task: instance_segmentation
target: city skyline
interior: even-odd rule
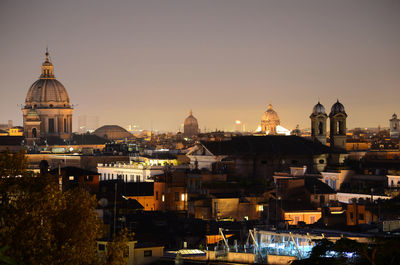
[[[39,76],[45,48],[48,44],[56,78],[66,87],[76,115],[99,116],[100,124],[116,124],[125,127],[129,124],[138,124],[144,129],[177,131],[192,109],[201,129],[234,129],[236,119],[246,123],[249,130],[256,129],[268,104],[272,104],[279,116],[283,127],[293,130],[298,123],[301,128],[309,128],[312,108],[319,100],[328,112],[337,99],[344,105],[349,116],[348,127],[388,127],[391,114],[400,112],[397,100],[399,94],[400,74],[400,37],[396,30],[400,20],[397,15],[400,10],[400,4],[388,1],[356,1],[349,3],[345,1],[320,4],[316,1],[304,1],[300,4],[293,1],[274,2],[270,1],[205,1],[187,4],[182,1],[119,2],[115,5],[105,2],[69,2],[38,1],[34,3],[3,1],[0,5],[0,30],[5,40],[0,50],[2,61],[0,65],[1,91],[0,124],[10,119],[22,126],[21,110],[16,104],[23,104],[29,87]],[[75,118],[74,131],[79,129]]]

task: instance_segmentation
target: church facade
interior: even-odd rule
[[[41,74],[38,80],[32,84],[28,91],[26,98],[24,107],[22,108],[24,133],[26,144],[31,145],[37,144],[42,139],[46,140],[49,137],[58,137],[64,140],[70,140],[72,133],[72,114],[73,110],[66,89],[59,81],[55,79],[53,65],[50,61],[48,52],[46,50],[46,58],[42,65]]]

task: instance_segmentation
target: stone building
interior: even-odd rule
[[[331,111],[329,115],[330,121],[330,143],[331,147],[335,147],[343,149],[346,149],[346,123],[347,115],[345,111],[344,107],[337,99],[337,102],[332,106]]]
[[[393,138],[399,138],[400,136],[400,129],[399,127],[400,119],[398,119],[396,114],[393,114],[392,117],[393,118],[389,120],[390,122],[390,137]]]
[[[310,115],[311,123],[311,136],[312,138],[317,140],[323,144],[326,145],[327,134],[326,133],[327,127],[326,129],[327,114],[325,113],[325,109],[323,105],[319,102],[314,106],[312,114]]]
[[[48,52],[46,51],[46,58],[42,65],[41,75],[38,80],[31,85],[27,94],[24,107],[22,109],[23,115],[24,133],[26,141],[26,144],[31,145],[39,142],[40,138],[54,137],[58,137],[65,140],[70,140],[72,133],[72,114],[73,110],[69,100],[68,94],[65,88],[59,81],[55,79],[53,65],[50,61]]]

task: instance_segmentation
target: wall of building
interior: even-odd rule
[[[347,206],[346,217],[347,225],[351,225],[349,226],[360,224],[369,224],[373,222],[377,221],[377,216],[367,209],[365,205],[353,204],[348,204]]]
[[[157,247],[136,248],[134,250],[134,259],[133,263],[129,263],[129,265],[131,264],[138,265],[144,265],[152,262],[162,257],[163,255],[164,247],[160,246],[155,246]]]
[[[305,223],[308,224],[312,224],[318,221],[322,216],[322,215],[321,211],[299,211],[297,212],[284,212],[284,216],[285,220],[287,220],[289,225],[297,225],[300,221]]]

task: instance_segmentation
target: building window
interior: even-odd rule
[[[37,136],[37,130],[38,129],[34,128],[32,130],[32,138],[36,138]]]
[[[315,216],[310,216],[310,224],[316,223],[315,222]]]
[[[156,191],[156,192],[155,196],[156,194],[155,198],[158,202],[158,191]]]
[[[49,128],[49,133],[54,133],[55,131],[54,120],[55,119],[51,118],[48,120]]]
[[[161,201],[162,200],[163,203],[165,200],[165,196],[163,192],[162,197]]]
[[[352,221],[354,217],[352,212],[350,212],[350,218]]]
[[[69,180],[72,181],[74,180],[74,176],[69,176]]]
[[[67,133],[67,121],[68,120],[64,119],[64,133]]]
[[[145,250],[144,253],[144,257],[152,257],[152,250]]]
[[[179,201],[179,192],[175,192],[175,201]]]
[[[100,251],[104,251],[105,249],[105,244],[98,244],[98,250]]]
[[[359,220],[364,220],[364,214],[360,213],[359,216]]]
[[[181,195],[181,200],[184,201],[185,201],[185,194],[183,192]]]

